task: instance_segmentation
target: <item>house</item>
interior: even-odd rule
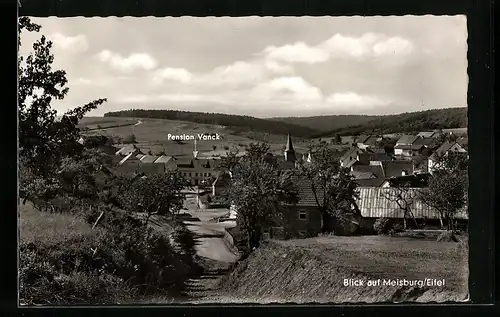
[[[384,188],[393,187],[408,186],[414,188],[422,188],[427,187],[430,175],[428,172],[423,174],[405,175],[399,176],[395,176],[388,178],[384,181],[380,187],[386,187]],[[367,187],[369,186],[364,186]]]
[[[117,173],[123,176],[128,176],[135,175],[138,171],[138,169],[141,164],[140,158],[145,154],[141,153],[139,149],[134,149],[133,151],[129,152],[127,151],[129,154],[122,158],[118,164],[117,165],[116,169]]]
[[[432,138],[438,136],[438,133],[434,131],[426,131],[424,132],[420,132],[416,135],[419,137],[424,138]]]
[[[210,159],[186,158],[179,158],[181,159],[171,160],[168,162],[171,164],[167,164],[167,168],[171,170],[176,170],[180,172],[192,185],[200,185],[210,180],[210,181],[216,178],[220,172],[219,168],[220,160]]]
[[[368,223],[374,223],[376,219],[383,217],[383,218],[398,219],[404,219],[404,212],[395,201],[387,198],[392,195],[396,195],[398,189],[394,188],[359,187],[359,196],[357,199],[357,204],[363,218]],[[417,222],[439,223],[439,213],[433,208],[428,206],[417,199],[414,199],[410,207],[413,215]],[[460,210],[455,217],[460,222],[467,222],[468,218],[468,209],[467,206]],[[420,188],[409,188],[408,193],[414,197],[416,197]]]
[[[388,178],[411,175],[414,173],[412,162],[407,160],[392,160],[390,161],[372,161],[370,165],[363,165],[359,164],[351,166],[351,174],[358,185],[358,186],[375,187],[381,187]]]
[[[115,155],[120,156],[126,156],[130,154],[130,153],[135,151],[138,150],[137,146],[133,144],[129,144],[121,148],[117,151],[116,150]]]
[[[377,143],[378,142],[382,141],[382,139],[381,137],[366,135],[362,135],[358,137],[355,142],[358,148],[365,150],[369,148],[374,147]]]
[[[403,135],[396,143],[394,147],[394,155],[405,158],[411,158],[417,156],[421,154],[423,150],[434,145],[436,139],[429,137],[418,136],[408,135]]]
[[[149,163],[153,163],[159,158],[158,156],[150,155],[143,155],[140,159],[141,162],[146,164]]]
[[[363,153],[363,150],[357,147],[352,147],[343,155],[342,155],[340,159],[340,163],[341,167],[349,168],[351,167],[359,161],[357,159],[359,154]]]
[[[263,228],[263,233],[268,235],[274,239],[288,239],[304,237],[311,237],[316,236],[322,232],[323,220],[320,209],[318,207],[314,193],[313,194],[311,183],[306,179],[302,177],[294,176],[294,182],[296,186],[298,200],[293,203],[285,204],[282,216],[278,223]],[[323,199],[320,192],[317,192],[319,201]]]
[[[231,175],[227,172],[221,172],[216,178],[212,184],[212,196],[219,196],[227,189],[229,185],[231,180]]]
[[[436,164],[438,157],[447,155],[450,152],[463,153],[467,153],[467,150],[463,147],[457,142],[453,142],[445,141],[428,159],[428,171],[432,174]]]

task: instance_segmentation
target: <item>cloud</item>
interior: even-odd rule
[[[290,63],[305,63],[312,64],[325,62],[333,58],[352,58],[356,59],[374,57],[393,56],[405,56],[413,52],[414,46],[412,42],[402,37],[389,37],[383,34],[366,33],[359,37],[345,36],[341,34],[335,34],[327,40],[315,46],[310,46],[303,42],[299,42],[278,47],[274,46],[269,46],[260,54],[273,61],[282,61]]]
[[[164,82],[169,80],[182,83],[189,83],[193,79],[193,75],[187,70],[183,68],[171,68],[167,67],[159,70],[155,72],[152,79],[154,84],[160,84]]]
[[[74,52],[74,53],[86,51],[89,47],[87,39],[85,35],[70,36],[66,36],[60,33],[52,33],[49,37],[56,47],[66,51]]]
[[[107,64],[111,67],[117,70],[124,72],[132,72],[138,70],[151,70],[155,69],[157,65],[157,61],[152,57],[148,54],[144,53],[135,53],[131,54],[127,57],[124,57],[117,53],[112,52],[108,50],[104,50],[97,54],[97,58],[102,62]]]
[[[274,75],[281,74],[289,74],[293,72],[293,68],[289,65],[284,65],[275,61],[256,60],[250,61],[237,61],[231,64],[215,67],[212,71],[205,73],[192,73],[186,69],[182,68],[174,68],[168,67],[154,71],[151,81],[154,85],[159,85],[168,82],[176,82],[194,87],[206,88],[225,87],[233,87],[251,86],[270,78]]]
[[[304,102],[317,102],[322,100],[322,93],[318,88],[313,86],[300,77],[280,77],[258,85],[250,92],[249,96],[255,100],[264,101],[281,101]]]
[[[352,92],[347,92],[343,93],[335,93],[330,95],[326,98],[325,103],[336,107],[349,109],[354,107],[364,109],[369,109],[377,107],[390,105],[391,101],[383,99],[377,96],[366,95],[362,95]]]
[[[268,58],[272,60],[279,60],[291,63],[299,62],[306,63],[315,63],[324,62],[328,60],[329,56],[328,52],[319,48],[311,47],[302,42],[296,42],[298,43],[286,45],[280,47],[272,46],[265,48],[263,54]]]

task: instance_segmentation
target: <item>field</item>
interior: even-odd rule
[[[92,239],[102,232],[100,228],[92,229],[90,225],[86,223],[81,219],[73,215],[56,213],[52,214],[43,213],[35,210],[31,204],[27,203],[26,205],[20,205],[19,210],[19,243],[33,243],[31,242],[56,244],[62,241],[67,241],[81,236],[85,236]]]
[[[222,126],[161,119],[135,119],[119,117],[88,117],[81,121],[81,128],[87,127],[92,130],[82,132],[88,135],[103,135],[111,137],[115,137],[124,138],[131,134],[135,134],[137,141],[137,146],[146,153],[150,150],[153,154],[165,151],[167,155],[186,155],[191,153],[194,149],[194,141],[185,141],[181,144],[167,139],[168,134],[178,135],[187,134],[196,136],[199,133],[217,133],[221,135],[223,139],[219,140],[203,140],[197,142],[197,150],[201,152],[213,151],[215,146],[217,151],[225,152],[224,147],[232,148],[237,147],[242,151],[244,146],[252,142],[266,141],[271,144],[273,152],[281,152],[283,147],[286,143],[286,135],[273,135],[250,131],[238,132]],[[294,138],[294,146],[298,152],[305,152],[308,142],[307,140]],[[101,125],[102,129],[96,129],[97,125]]]
[[[427,241],[408,238],[372,236],[362,237],[326,237],[285,241],[272,241],[257,250],[236,269],[222,284],[222,295],[225,301],[234,302],[248,301],[261,303],[278,302],[332,302],[336,303],[351,302],[418,301],[416,302],[437,301],[462,301],[468,298],[468,256],[466,240],[460,243]],[[444,280],[444,286],[393,286],[383,285],[367,286],[368,280],[394,281],[401,280],[423,280],[427,279]],[[344,278],[365,281],[363,286],[344,286]]]

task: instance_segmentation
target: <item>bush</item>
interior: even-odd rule
[[[133,134],[129,134],[131,135],[127,135],[123,140],[123,143],[128,144],[136,143],[137,142],[136,140],[136,136]]]
[[[127,214],[107,209],[97,229],[73,233],[69,236],[56,239],[31,239],[20,243],[20,297],[24,303],[35,304],[116,303],[138,296],[157,294],[179,295],[179,291],[185,286],[185,281],[193,276],[201,273],[199,267],[193,262],[194,248],[194,239],[186,229],[179,229],[172,239],[146,228],[142,221],[132,218]],[[84,215],[89,223],[94,223],[99,211],[89,211]],[[177,247],[172,246],[172,240],[177,241]]]
[[[377,219],[374,224],[373,227],[375,231],[378,235],[384,235],[389,233],[393,226],[392,220],[388,218],[385,218],[381,217]]]

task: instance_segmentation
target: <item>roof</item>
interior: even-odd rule
[[[420,137],[412,144],[414,145],[418,145],[427,146],[431,144],[431,143],[435,140],[429,137]]]
[[[385,178],[372,178],[370,179],[356,179],[355,182],[359,185],[357,186],[375,187],[379,187],[385,182]]]
[[[361,135],[357,137],[355,141],[357,143],[364,143],[370,139],[370,135]]]
[[[395,187],[409,184],[408,185],[415,188],[422,188],[427,186],[430,174],[428,173],[424,173],[420,174],[403,176],[397,176],[389,178],[385,181],[389,182],[390,187]]]
[[[364,144],[369,145],[373,145],[380,140],[380,138],[375,136],[372,136],[368,138],[364,143]]]
[[[357,154],[362,152],[362,150],[357,147],[352,147],[346,151],[346,153],[340,157],[341,162],[342,161],[346,160],[349,156],[356,156]]]
[[[134,144],[130,144],[123,147],[116,152],[115,151],[115,155],[122,155],[126,156],[130,154],[132,152],[137,150],[138,151],[140,152],[137,153],[141,153],[140,151]]]
[[[364,179],[373,179],[378,177],[373,173],[372,172],[358,171],[355,170],[350,173],[354,178],[355,180]]]
[[[193,160],[189,159],[177,159],[175,162],[175,163],[177,167],[190,168],[194,168]]]
[[[377,161],[388,161],[393,160],[393,157],[392,156],[387,154],[388,153],[360,153],[359,155],[360,161],[364,162]]]
[[[417,136],[409,135],[404,135],[400,137],[400,138],[396,143],[396,145],[401,144],[410,145],[414,143],[418,138]]]
[[[384,171],[381,165],[356,165],[352,167],[353,169],[353,171],[365,173],[370,173],[374,175],[375,175],[376,178],[384,178]]]
[[[146,175],[151,175],[163,173],[165,172],[165,165],[163,164],[148,163],[144,163],[144,164],[139,165],[138,169],[138,173],[142,173]]]
[[[419,150],[424,146],[421,144],[399,144],[395,146],[394,149],[411,150]]]
[[[131,152],[121,160],[118,164],[121,165],[125,163],[126,161],[137,160],[136,155],[136,154],[138,150],[136,150]]]
[[[299,200],[296,205],[299,206],[317,206],[316,198],[312,189],[312,185],[311,181],[303,177],[293,176],[297,190],[298,198]],[[323,198],[323,191],[317,191],[317,195],[320,202]]]
[[[363,217],[376,218],[382,217],[391,218],[404,218],[404,211],[395,203],[385,197],[397,191],[395,188],[359,187],[359,197],[357,200],[358,206]],[[415,199],[411,207],[412,212],[415,218],[420,218],[439,219],[439,216],[436,210],[424,204],[417,199]],[[455,216],[458,219],[469,219],[465,208]],[[420,189],[416,188],[410,188],[409,192],[414,195],[417,195]]]
[[[398,176],[402,176],[402,172],[405,171],[409,174],[413,174],[413,162],[409,160],[395,160],[393,161],[386,161],[382,162],[383,172],[384,170],[384,176],[387,178]]]
[[[161,156],[157,158],[154,162],[155,163],[167,163],[174,157],[172,156],[161,155]]]
[[[429,157],[431,158],[435,158],[437,154],[438,155],[440,156],[451,150],[454,147],[452,146],[458,145],[461,149],[465,150],[460,144],[456,142],[452,142],[446,141]]]
[[[288,134],[286,147],[285,151],[294,151],[292,141],[290,134]]]
[[[430,138],[435,136],[436,134],[436,132],[432,131],[422,131],[424,132],[419,132],[417,135],[417,136],[425,138]]]
[[[159,157],[157,156],[149,155],[145,155],[141,158],[140,159],[142,163],[154,163]]]

